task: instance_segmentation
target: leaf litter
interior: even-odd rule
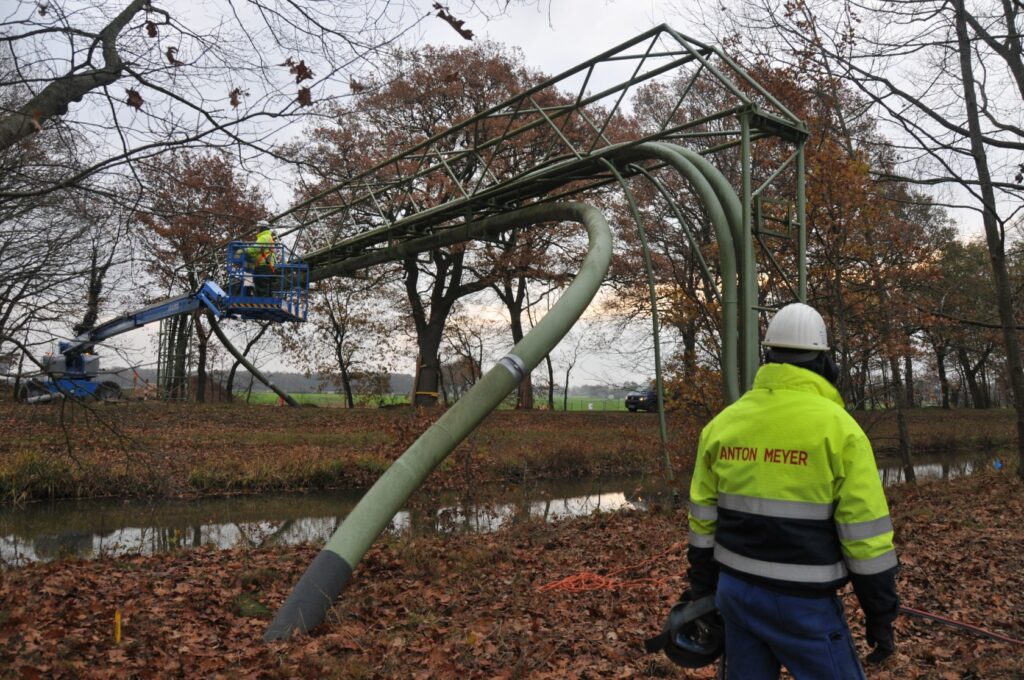
[[[207,548],[143,557],[65,561],[0,572],[0,677],[240,677],[439,678],[462,677],[601,678],[713,677],[711,669],[683,672],[659,655],[644,655],[641,641],[659,629],[664,615],[685,586],[685,551],[671,549],[684,538],[685,511],[664,508],[579,518],[548,524],[525,517],[496,533],[382,538],[366,557],[325,623],[311,634],[267,645],[260,639],[271,616],[319,549],[313,546],[223,551]],[[952,482],[931,482],[889,490],[902,566],[899,588],[903,603],[1019,639],[1024,636],[1024,536],[1019,523],[1024,511],[1020,482],[1008,474],[991,472]],[[995,679],[1024,677],[1024,648],[906,615],[897,621],[898,652],[884,667],[868,669],[871,679],[922,678]],[[543,586],[582,572],[644,581],[638,586],[577,591],[543,590]],[[866,654],[860,613],[852,594],[845,595],[858,650]],[[114,642],[114,612],[122,613],[122,643]]]

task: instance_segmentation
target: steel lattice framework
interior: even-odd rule
[[[651,182],[699,261],[707,294],[720,304],[722,374],[726,398],[731,401],[751,385],[758,362],[759,311],[769,304],[806,298],[804,152],[807,130],[802,122],[720,50],[659,26],[427,139],[291,208],[274,220],[302,239],[310,229],[327,242],[304,255],[312,281],[352,274],[376,264],[399,260],[436,248],[495,237],[509,230],[528,229],[545,222],[576,222],[587,229],[589,248],[581,269],[554,308],[465,395],[448,410],[379,478],[314,560],[263,636],[269,641],[317,626],[372,543],[423,480],[540,361],[574,324],[603,283],[611,257],[612,234],[603,212],[583,202],[603,187],[619,189],[643,244],[655,333],[655,351],[663,450],[667,439],[662,403],[656,293],[643,221],[653,213],[636,199],[633,182]],[[675,103],[647,117],[632,116],[648,85],[668,83]],[[707,266],[694,237],[696,226],[711,226],[717,241],[718,277]],[[778,258],[772,238],[790,238],[792,259]],[[780,274],[781,290],[760,291],[758,284],[772,279]],[[755,243],[764,257],[760,266],[755,257]]]

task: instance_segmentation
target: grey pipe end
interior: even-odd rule
[[[330,550],[322,550],[309,566],[263,635],[264,642],[289,639],[293,633],[303,634],[319,625],[339,594],[351,578],[353,568],[341,557]]]

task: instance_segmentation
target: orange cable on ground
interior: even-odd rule
[[[556,581],[537,587],[537,592],[549,592],[553,591],[570,592],[586,592],[602,590],[616,590],[632,588],[650,585],[660,585],[667,582],[667,577],[655,578],[651,577],[630,579],[620,579],[618,575],[634,571],[654,563],[683,547],[684,543],[677,543],[664,552],[634,565],[613,570],[604,575],[585,570]]]

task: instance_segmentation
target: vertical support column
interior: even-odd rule
[[[669,482],[675,479],[668,447],[668,439],[664,400],[664,383],[662,367],[660,339],[660,324],[653,267],[645,228],[633,194],[625,180],[613,164],[606,159],[600,159],[617,180],[626,198],[640,238],[648,287],[648,294],[651,307],[656,386],[656,395],[659,417],[659,426],[661,449],[666,478]]]
[[[805,142],[801,142],[798,150],[796,162],[796,188],[798,235],[798,300],[804,304],[807,300],[807,278],[806,249],[807,245],[806,216],[805,159]]]
[[[741,133],[741,182],[742,224],[740,240],[736,242],[739,279],[739,342],[741,391],[745,392],[750,389],[758,367],[758,319],[756,270],[753,247],[752,218],[752,170],[751,147],[751,125],[749,111],[740,115]]]

